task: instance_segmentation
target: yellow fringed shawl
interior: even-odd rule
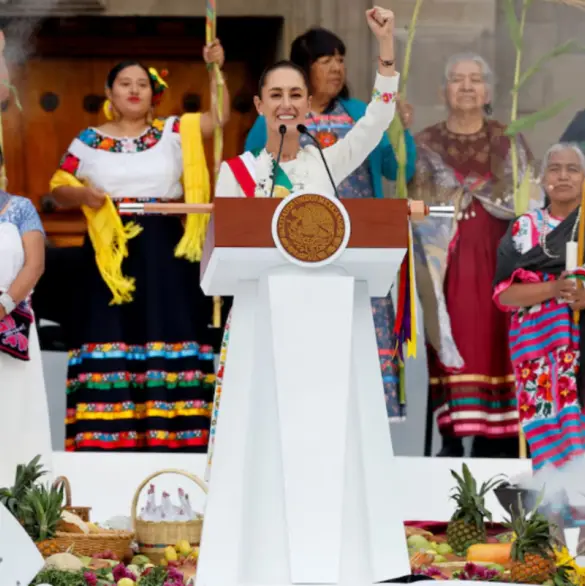
[[[87,220],[89,234],[96,256],[96,263],[101,276],[113,295],[111,305],[126,303],[132,301],[132,294],[135,289],[134,279],[123,275],[122,270],[122,262],[128,255],[128,241],[138,235],[143,229],[132,221],[124,225],[111,198],[107,197],[104,206],[97,211],[85,206],[80,206]],[[180,134],[183,157],[183,173],[184,195],[185,203],[208,203],[210,199],[210,184],[200,125],[200,114],[186,114],[181,117]],[[175,256],[194,262],[201,259],[206,230],[209,220],[209,214],[188,214],[184,234],[175,251]],[[62,186],[79,187],[85,186],[75,176],[59,169],[54,175],[50,184],[51,191]]]
[[[183,160],[183,182],[185,202],[191,204],[208,203],[210,199],[210,179],[206,161],[200,122],[201,113],[185,114],[181,117],[180,132]],[[175,251],[175,256],[186,259],[192,262],[201,260],[206,231],[209,220],[209,214],[188,214],[186,219],[185,232]]]
[[[110,305],[117,305],[131,301],[135,287],[134,278],[125,277],[122,273],[122,262],[128,255],[127,241],[136,236],[142,231],[141,227],[131,222],[124,225],[111,199],[107,197],[105,203],[98,211],[86,206],[80,206],[87,220],[88,232],[95,254],[97,267],[104,281],[112,293],[113,297]],[[51,191],[59,187],[81,187],[85,185],[73,175],[59,169],[51,180],[50,185]]]

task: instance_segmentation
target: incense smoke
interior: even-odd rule
[[[576,514],[575,509],[585,509],[585,456],[581,456],[564,465],[562,469],[558,469],[551,465],[540,470],[532,475],[527,475],[514,479],[514,484],[525,490],[533,491],[537,495],[541,495],[542,501],[541,506],[560,513],[565,512],[574,518]]]
[[[34,38],[43,20],[52,15],[52,11],[59,5],[60,0],[0,0],[0,17],[13,17],[4,29],[6,39],[5,56],[10,67],[21,65],[34,54],[35,48]]]

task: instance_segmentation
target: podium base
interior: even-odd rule
[[[370,299],[366,282],[358,282],[334,266],[316,272],[291,265],[274,270],[258,281],[241,282],[235,295],[214,454],[197,575],[197,586],[276,585],[368,585],[408,574],[410,569],[393,468],[393,452],[386,412]]]

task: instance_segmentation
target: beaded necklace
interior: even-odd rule
[[[550,232],[548,228],[550,219],[549,207],[544,209],[543,216],[543,224],[539,233],[539,244],[546,256],[550,258],[559,258],[559,255],[553,255],[548,249],[546,243],[546,238]],[[577,230],[580,223],[581,213],[582,209],[580,205],[577,218],[572,229],[570,242],[575,242]]]

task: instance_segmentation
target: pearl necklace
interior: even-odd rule
[[[550,231],[548,227],[549,226],[550,218],[549,209],[545,207],[543,214],[543,224],[539,233],[539,244],[546,256],[550,258],[559,258],[559,255],[554,255],[549,251],[546,243],[546,239]],[[580,223],[581,213],[582,209],[580,205],[577,218],[572,229],[570,242],[575,242],[577,230]]]

